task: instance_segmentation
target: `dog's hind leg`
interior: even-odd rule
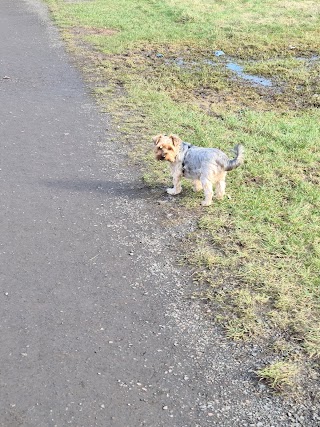
[[[222,200],[225,194],[226,183],[224,179],[219,181],[216,184],[215,192],[216,194],[216,198]]]
[[[204,191],[205,199],[202,203],[203,206],[210,206],[212,202],[213,193],[211,181],[206,178],[201,178],[201,183]]]
[[[195,179],[194,181],[193,179],[193,188],[195,192],[198,192],[202,190],[203,189],[202,184],[200,180]]]

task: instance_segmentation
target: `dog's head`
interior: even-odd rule
[[[157,160],[166,160],[170,162],[174,162],[177,154],[179,150],[179,147],[182,141],[178,136],[172,134],[168,135],[160,134],[152,138],[155,145],[155,155]]]

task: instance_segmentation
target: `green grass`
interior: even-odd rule
[[[266,380],[275,390],[280,391],[292,390],[298,387],[299,377],[301,374],[299,366],[295,363],[282,361],[278,361],[258,371],[257,370],[257,375],[262,379]]]
[[[188,0],[97,0],[86,2],[65,3],[61,0],[47,0],[53,9],[59,24],[66,26],[83,26],[113,28],[120,31],[110,42],[104,43],[104,49],[109,52],[119,52],[147,42],[163,44],[177,42],[194,42],[206,46],[219,42],[220,47],[224,49],[228,48],[239,54],[239,50],[247,56],[248,50],[255,56],[259,56],[272,53],[289,45],[298,45],[302,51],[313,51],[319,34],[319,4],[316,0],[307,2],[270,0],[265,1],[247,0],[226,1]]]
[[[62,0],[46,0],[70,47],[81,63],[85,75],[96,87],[96,95],[104,109],[111,113],[126,138],[135,143],[141,159],[146,164],[144,177],[147,185],[160,187],[169,182],[169,173],[166,167],[153,161],[150,151],[151,135],[161,132],[178,134],[185,140],[198,145],[219,147],[227,152],[237,143],[245,144],[246,164],[228,175],[227,197],[205,210],[198,208],[202,195],[192,193],[189,186],[179,199],[181,208],[193,213],[197,217],[199,229],[191,239],[193,249],[185,255],[199,285],[199,297],[210,302],[218,320],[225,326],[228,336],[238,339],[264,337],[266,342],[275,334],[301,355],[300,361],[309,359],[315,367],[319,360],[320,326],[320,154],[320,114],[319,63],[320,31],[320,7],[318,1],[240,0],[226,1],[192,0],[95,0],[88,2],[67,3]],[[272,89],[253,86],[236,78],[224,66],[224,59],[214,57],[213,52],[218,49],[242,64],[246,72],[271,78],[274,83]],[[183,58],[184,66],[177,66],[176,58]],[[208,65],[207,59],[212,60],[216,65]]]

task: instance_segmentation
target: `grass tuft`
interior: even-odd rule
[[[259,378],[266,380],[269,385],[274,389],[278,391],[285,391],[289,388],[290,389],[296,388],[298,384],[300,373],[300,369],[298,365],[292,362],[281,361],[277,361],[257,371],[257,374]]]

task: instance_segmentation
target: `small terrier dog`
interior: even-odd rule
[[[157,160],[166,160],[170,162],[172,176],[173,178],[173,188],[168,188],[167,193],[171,195],[177,195],[182,191],[181,182],[181,177],[190,178],[193,182],[195,191],[199,191],[204,190],[205,199],[202,203],[203,206],[211,206],[213,194],[212,186],[215,185],[216,198],[222,199],[225,193],[225,189],[226,185],[225,181],[227,172],[239,167],[244,162],[244,150],[242,144],[235,147],[236,158],[230,160],[225,153],[216,148],[204,148],[192,145],[183,141],[176,135],[170,134],[169,136],[164,134],[160,134],[152,138],[155,145],[155,155]]]

